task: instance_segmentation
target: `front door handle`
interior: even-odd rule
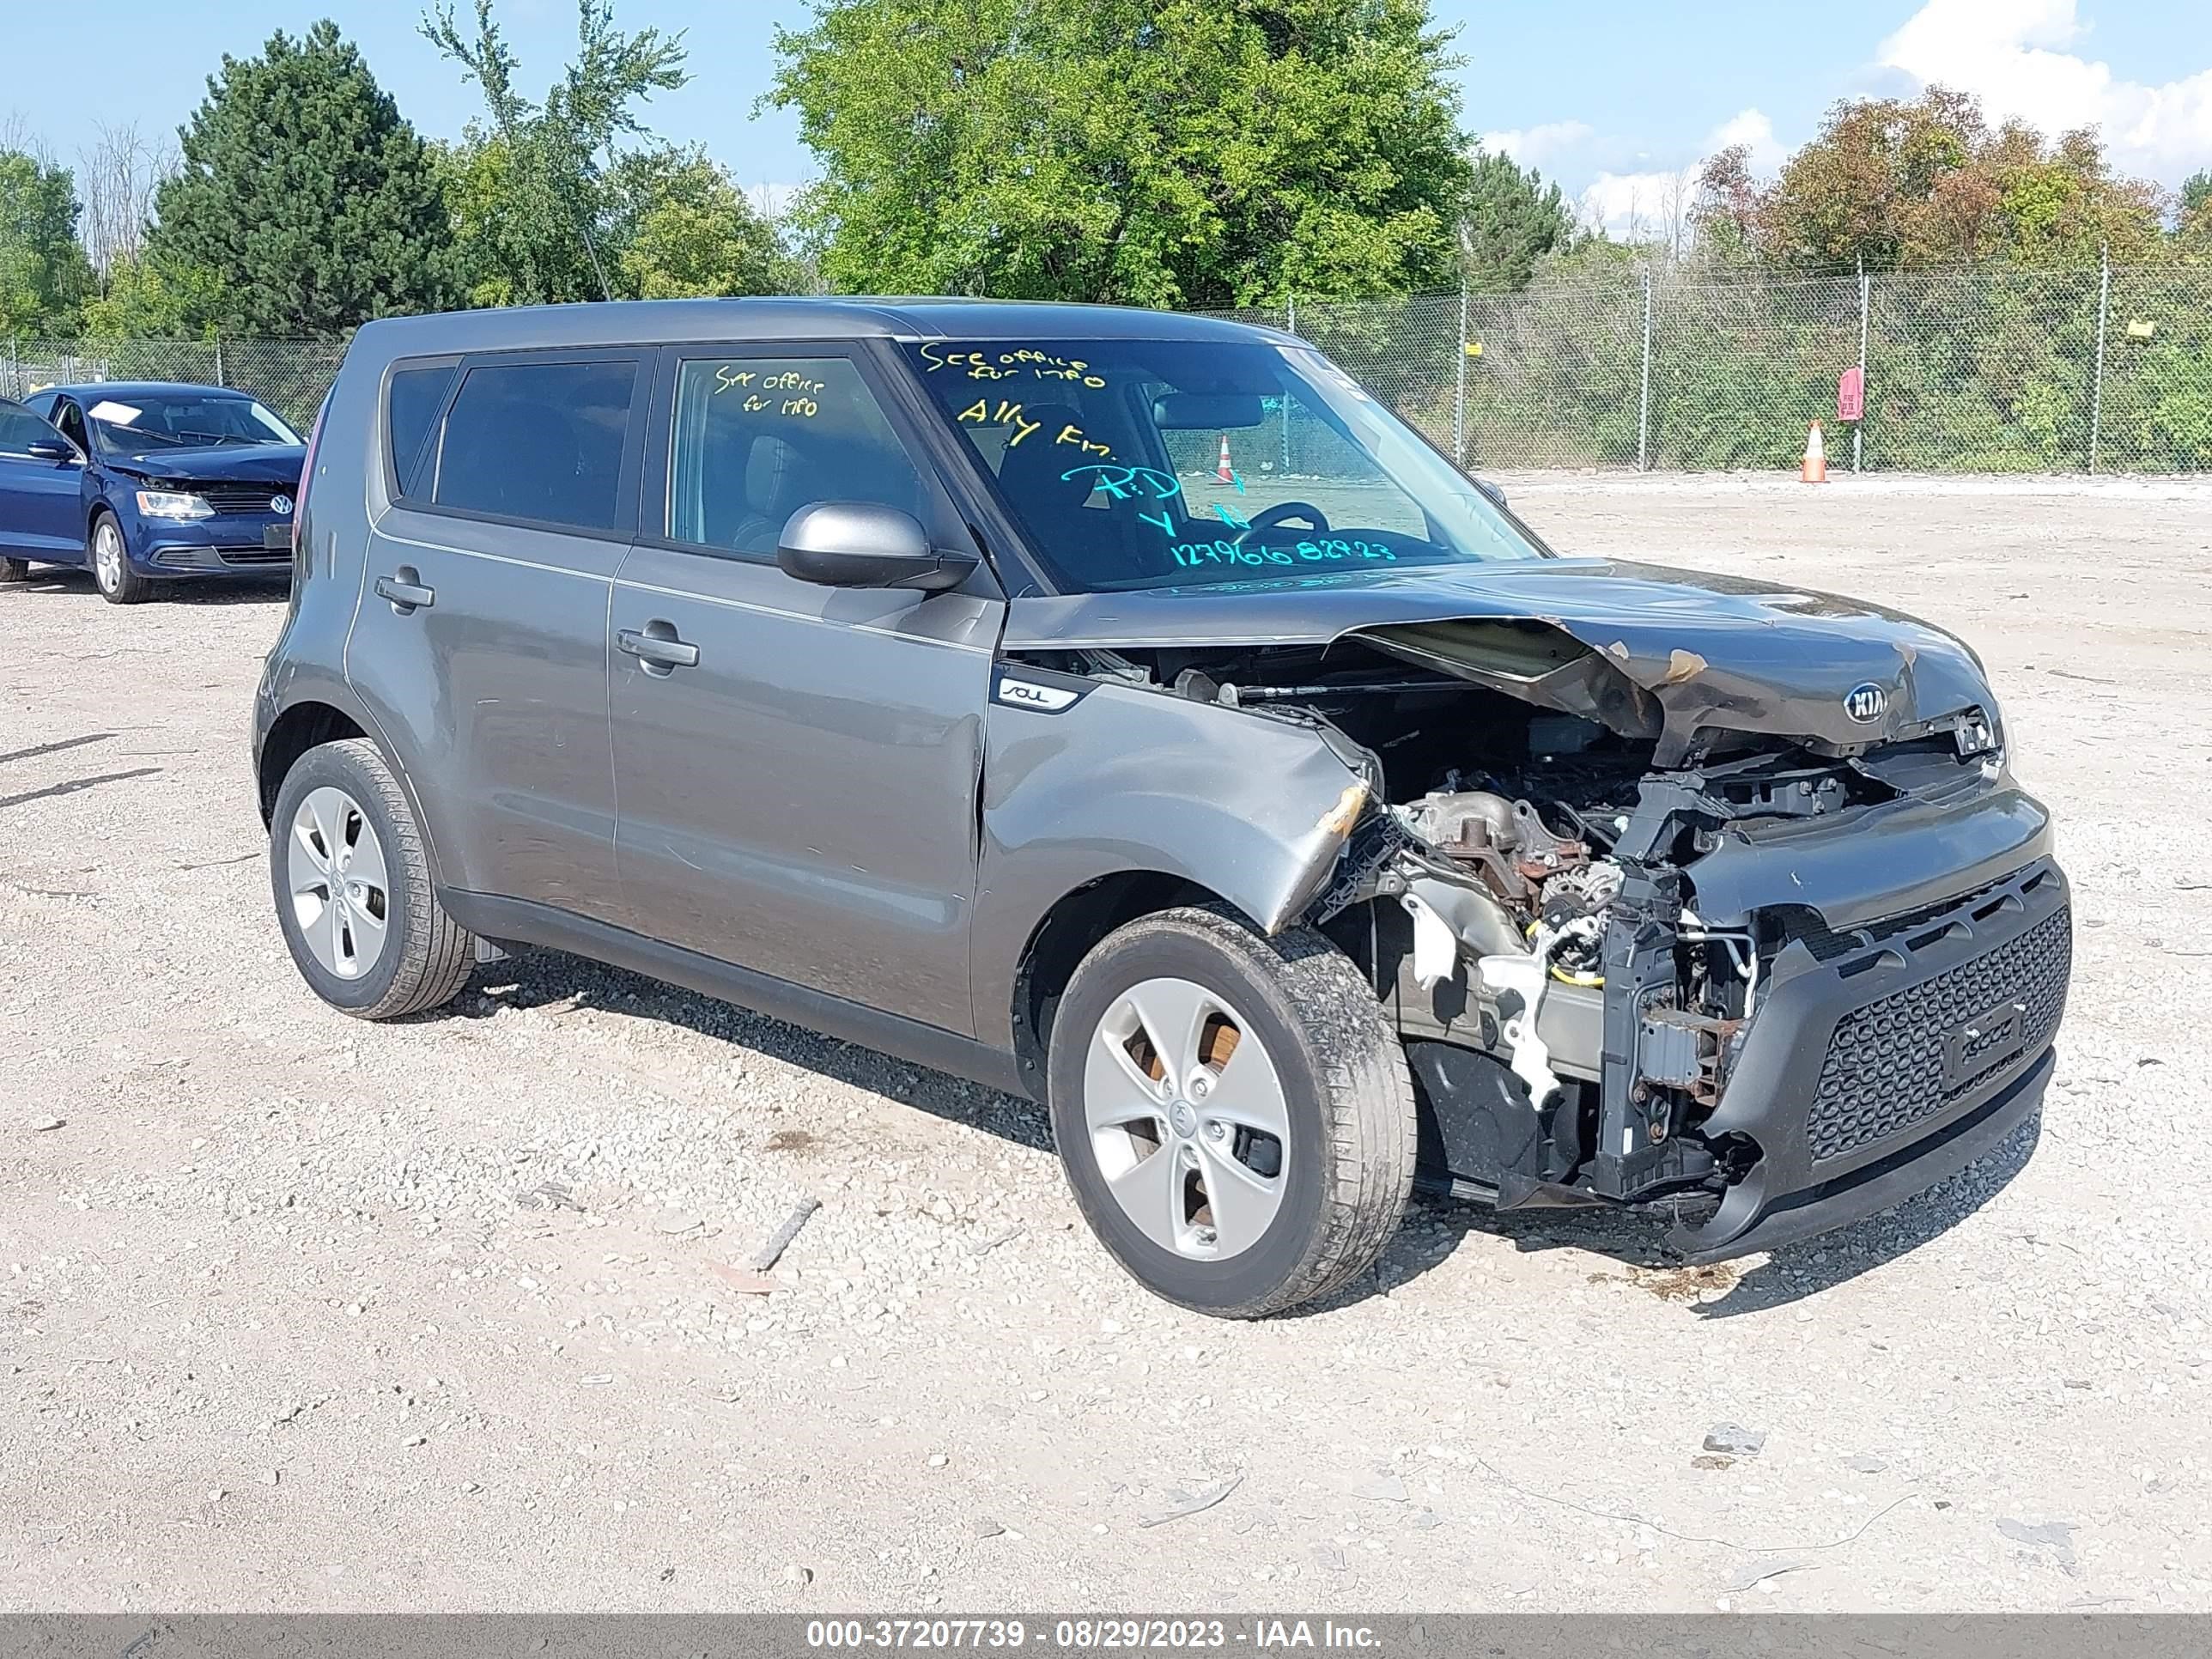
[[[378,578],[374,584],[375,593],[391,603],[397,614],[406,615],[419,608],[427,608],[434,605],[434,590],[419,581],[417,573],[410,567],[404,566],[393,574]]]
[[[696,667],[701,659],[697,646],[677,638],[672,625],[657,621],[648,623],[646,630],[618,629],[616,641],[620,650],[641,659],[649,673],[656,670],[664,674],[678,667]]]

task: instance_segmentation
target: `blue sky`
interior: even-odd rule
[[[1812,133],[1824,109],[1839,97],[1912,90],[1933,79],[1978,92],[1996,112],[2021,115],[2047,129],[2100,124],[2120,165],[2172,185],[2212,161],[2212,8],[2203,0],[1929,0],[1819,8],[1773,0],[1658,5],[1611,0],[1540,5],[1435,0],[1438,22],[1458,26],[1468,126],[1563,183],[1595,221],[1658,229],[1684,173],[1719,144],[1741,139],[1766,166]],[[66,161],[91,141],[97,121],[130,121],[165,136],[188,115],[222,52],[252,53],[271,31],[331,15],[356,43],[408,116],[426,133],[453,136],[477,108],[477,94],[414,33],[414,0],[101,0],[97,51],[87,53],[85,9],[14,3],[8,31],[11,69],[0,107]],[[693,83],[651,106],[650,121],[669,137],[704,142],[744,185],[775,196],[808,176],[811,164],[787,113],[752,112],[772,75],[771,26],[803,22],[813,9],[805,0],[617,0],[622,23],[687,31]],[[525,88],[542,87],[565,58],[575,21],[572,0],[501,0],[500,14],[522,61]]]

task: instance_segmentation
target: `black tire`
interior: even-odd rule
[[[29,562],[26,559],[13,557],[0,558],[0,584],[20,584],[28,580],[30,568]]]
[[[1047,1060],[1048,1097],[1055,1139],[1077,1203],[1102,1243],[1140,1283],[1165,1299],[1214,1317],[1262,1318],[1330,1295],[1370,1269],[1401,1220],[1411,1189],[1417,1146],[1416,1113],[1406,1058],[1372,989],[1351,960],[1316,931],[1300,927],[1268,939],[1226,910],[1185,907],[1127,924],[1097,945],[1074,972],[1054,1017]],[[1087,1051],[1123,994],[1143,981],[1185,979],[1233,1006],[1261,1040],[1280,1083],[1290,1132],[1279,1156],[1284,1184],[1274,1218],[1251,1246],[1224,1260],[1194,1259],[1153,1241],[1112,1195],[1086,1127],[1084,1094]]]
[[[154,595],[155,583],[131,568],[119,521],[111,514],[104,511],[95,514],[88,532],[87,562],[99,592],[111,603],[123,605],[142,603]],[[118,553],[112,580],[102,570],[98,549],[103,533],[112,533]]]
[[[306,752],[293,766],[280,786],[271,821],[270,868],[273,898],[288,947],[302,976],[322,1000],[347,1014],[367,1020],[391,1019],[438,1007],[453,999],[468,978],[475,960],[475,939],[445,912],[435,895],[423,838],[404,793],[380,750],[368,739],[353,738],[321,744]],[[294,823],[308,793],[327,786],[347,796],[374,830],[384,854],[388,896],[385,912],[386,938],[372,965],[353,978],[326,969],[308,945],[292,901],[288,860]]]

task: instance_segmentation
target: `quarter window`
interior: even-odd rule
[[[398,369],[392,376],[388,400],[388,436],[398,491],[403,496],[411,494],[423,458],[430,429],[459,371],[457,365]]]
[[[431,501],[439,506],[589,531],[609,531],[617,526],[620,472],[636,373],[635,361],[594,361],[584,362],[485,365],[469,369],[447,418],[432,481]]]
[[[799,507],[821,501],[858,501],[895,507],[935,527],[934,491],[925,481],[856,366],[842,358],[743,357],[685,361],[678,376],[666,533],[674,540],[761,556],[774,556],[785,521]]]

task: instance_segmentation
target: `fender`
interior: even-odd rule
[[[1104,877],[1136,871],[1181,877],[1218,894],[1271,935],[1291,925],[1323,886],[1371,789],[1360,755],[1327,728],[1148,689],[1022,669],[1020,683],[1073,694],[1066,697],[994,696],[986,722],[981,811],[981,861],[972,938],[975,1002],[984,1040],[1008,1044],[1018,962],[1039,920],[1065,895]]]

